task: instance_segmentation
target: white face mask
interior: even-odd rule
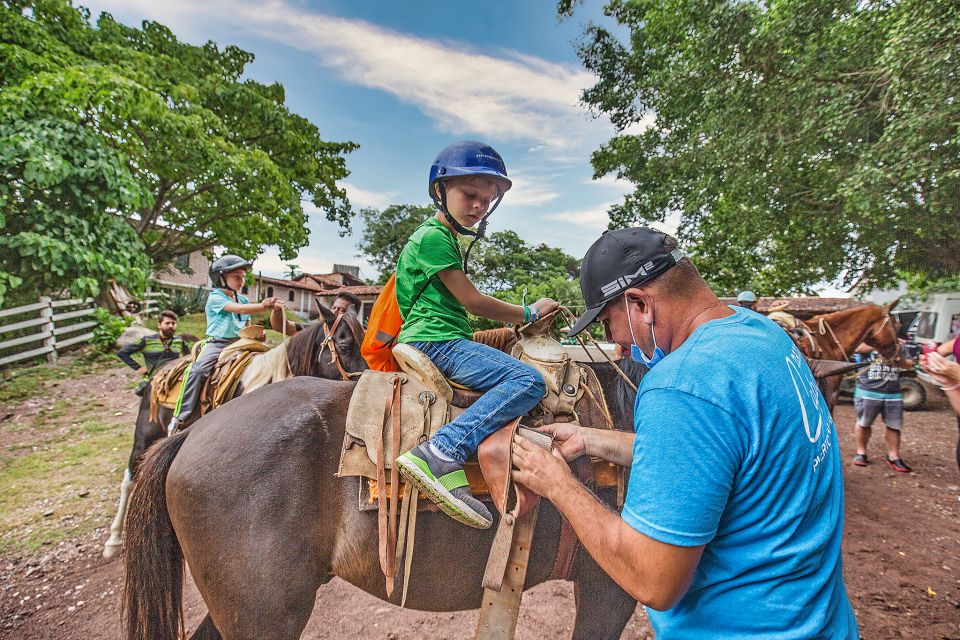
[[[631,358],[651,369],[667,355],[660,348],[657,344],[654,329],[654,324],[651,319],[651,335],[654,346],[654,350],[652,356],[648,358],[643,352],[638,345],[634,332],[632,320],[630,314],[630,301],[624,292],[624,299],[632,341],[631,348]]]

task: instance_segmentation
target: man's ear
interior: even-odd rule
[[[636,317],[648,323],[652,320],[652,298],[645,290],[638,288],[630,288],[625,291],[627,305],[628,304],[632,305],[631,313],[631,317]],[[639,312],[639,317],[635,314]]]

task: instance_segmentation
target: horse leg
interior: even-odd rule
[[[576,617],[573,640],[615,640],[620,638],[627,623],[635,611],[637,602],[598,566],[585,552],[581,550],[581,568],[577,571],[574,586]]]
[[[117,513],[110,526],[110,535],[104,546],[102,554],[104,558],[110,559],[118,556],[122,547],[122,542],[123,526],[125,519],[127,508],[130,488],[132,484],[132,475],[128,466],[124,472],[124,476],[120,486],[120,495]]]
[[[152,443],[164,435],[163,426],[149,421],[150,396],[150,389],[149,384],[144,392],[140,404],[136,423],[134,443],[124,476],[120,486],[120,495],[117,512],[110,528],[110,534],[103,550],[103,557],[109,559],[118,556],[123,546],[122,537],[128,502],[129,494],[138,465],[140,457]]]

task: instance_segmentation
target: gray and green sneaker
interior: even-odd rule
[[[462,463],[442,460],[431,452],[428,443],[423,443],[401,455],[395,462],[400,473],[439,506],[442,511],[459,522],[478,529],[488,529],[492,523],[492,518],[488,509],[472,495]]]

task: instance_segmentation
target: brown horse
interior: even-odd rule
[[[343,372],[361,372],[368,368],[359,351],[365,331],[354,313],[348,312],[340,317],[318,302],[323,322],[315,323],[269,351],[255,356],[245,371],[233,398],[279,380],[295,376],[307,376],[330,379],[341,379]],[[144,393],[137,416],[133,446],[120,488],[120,495],[117,512],[111,525],[109,537],[104,546],[103,557],[112,558],[119,554],[123,546],[123,529],[129,493],[143,454],[154,442],[167,435],[167,426],[173,414],[170,409],[161,407],[155,420],[150,419],[150,403],[151,389],[148,385]],[[328,327],[332,332],[332,340],[327,338]]]
[[[889,313],[895,305],[896,301],[888,305],[863,305],[832,313],[814,316],[802,323],[814,340],[813,345],[807,337],[788,331],[802,353],[809,358],[847,362],[860,344],[865,343],[877,350],[883,357],[893,361],[898,361],[900,352],[897,334],[898,326],[896,318]],[[842,378],[840,374],[820,379],[820,387],[831,411],[836,403]]]
[[[295,377],[234,400],[228,409],[207,414],[185,432],[156,444],[145,456],[131,501],[124,600],[125,623],[128,640],[173,640],[183,625],[181,605],[184,557],[210,612],[192,636],[192,640],[299,639],[311,613],[318,588],[337,576],[380,598],[397,603],[401,589],[388,599],[378,561],[377,511],[359,511],[360,486],[357,477],[336,478],[347,410],[355,383]],[[443,611],[471,609],[480,606],[482,573],[497,526],[482,531],[463,526],[441,513],[425,512],[419,516],[407,606],[420,610]],[[581,549],[575,555],[569,578],[574,582],[577,611],[574,638],[618,639],[637,604]],[[549,578],[557,553],[562,521],[556,509],[544,500],[540,507],[526,581],[528,588]],[[610,400],[610,410],[617,428],[632,429],[633,392],[606,363],[594,368]],[[619,366],[637,383],[646,369],[626,359]],[[599,497],[611,506],[615,501],[615,490],[603,490]]]
[[[502,327],[477,331],[473,333],[473,341],[482,344],[484,344],[507,354],[511,353],[513,346],[517,343],[518,339],[516,331],[512,328],[508,327]]]

